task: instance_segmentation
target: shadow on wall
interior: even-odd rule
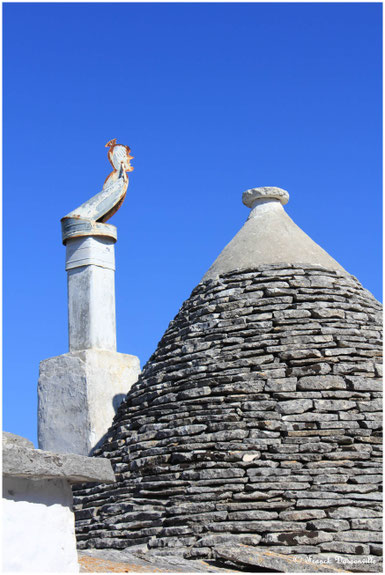
[[[127,395],[123,393],[119,393],[121,394],[116,394],[113,398],[112,402],[115,413],[116,413],[118,408]]]
[[[112,400],[112,403],[115,415],[120,405],[126,397],[126,394],[122,393],[118,393],[120,394],[115,394]],[[108,434],[108,429],[107,431],[98,442],[91,450],[89,455],[91,456],[94,452],[97,449],[103,444],[106,439]],[[112,425],[112,420],[111,423]]]

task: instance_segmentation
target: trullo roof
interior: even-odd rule
[[[87,486],[75,492],[78,546],[120,549],[141,544],[153,553],[174,550],[188,557],[237,561],[283,571],[293,571],[292,557],[300,560],[301,570],[310,571],[321,561],[338,569],[360,556],[363,563],[351,569],[381,572],[380,559],[381,402],[381,307],[374,297],[296,226],[282,209],[288,194],[274,187],[248,191],[244,198],[252,210],[247,222],[218,258],[170,324],[158,346],[119,409],[106,440],[96,455],[110,458],[116,473],[116,484]]]

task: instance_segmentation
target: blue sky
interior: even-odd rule
[[[364,284],[379,299],[381,295],[382,76],[381,45],[381,3],[82,4],[4,3],[4,64],[3,71],[4,133],[3,251],[4,351],[3,428],[36,441],[38,362],[68,352],[65,253],[61,243],[60,218],[97,192],[110,172],[104,144],[113,137],[130,146],[135,157],[127,197],[120,211],[109,221],[118,227],[116,288],[118,351],[139,356],[142,366],[152,353],[168,324],[213,261],[246,220],[248,209],[240,202],[243,190],[269,184],[287,189],[292,197],[285,209],[298,225]]]

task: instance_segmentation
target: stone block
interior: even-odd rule
[[[298,386],[298,390],[318,390],[341,389],[346,389],[346,385],[343,378],[339,376],[325,375],[327,376],[312,376],[302,377],[299,381]]]
[[[372,380],[359,376],[346,376],[346,379],[350,387],[355,390],[362,391],[373,391],[382,392],[382,381],[376,381]]]
[[[39,447],[44,450],[89,455],[102,441],[112,423],[116,410],[138,377],[140,370],[139,359],[135,356],[105,350],[89,349],[69,353],[42,361],[40,365],[40,374],[38,388],[38,433]]]
[[[339,533],[334,534],[336,540],[340,541],[353,542],[382,543],[382,531],[377,531],[359,530],[358,529],[351,531],[346,531]]]
[[[380,531],[382,528],[382,519],[380,518],[374,519],[376,518],[358,518],[351,521],[351,525],[352,529],[366,529],[372,531]]]
[[[349,522],[345,520],[327,519],[322,519],[320,520],[311,521],[307,524],[307,528],[315,531],[323,529],[329,531],[342,531],[349,530],[350,526]]]
[[[3,444],[3,475],[6,477],[15,477],[29,479],[65,479],[71,483],[86,482],[102,482],[111,483],[115,480],[110,461],[105,458],[93,458],[70,454],[53,453],[36,449],[20,444],[5,441]]]
[[[300,414],[312,408],[313,404],[313,400],[303,399],[297,399],[299,400],[285,401],[281,402],[277,404],[277,407],[280,412],[284,414],[296,414],[296,413]]]
[[[286,532],[278,533],[270,533],[265,535],[262,541],[267,544],[272,544],[279,543],[282,545],[316,545],[320,543],[332,541],[334,537],[334,534],[316,530],[312,531],[304,530],[300,530],[300,524],[298,524],[298,530],[290,533]]]
[[[285,511],[281,512],[279,516],[281,520],[295,521],[299,521],[313,519],[322,519],[326,517],[326,512],[322,510],[310,509],[312,510],[290,511]]]
[[[295,573],[302,572],[307,572],[311,573],[318,572],[335,572],[335,568],[331,567],[327,564],[320,566],[316,565],[313,561],[296,557],[286,556],[275,552],[271,550],[264,550],[260,548],[256,549],[250,546],[244,545],[239,546],[232,545],[228,546],[219,546],[215,547],[215,553],[217,557],[230,561],[236,565],[240,565],[244,568],[246,566],[253,566],[253,571],[256,571],[255,566],[278,572],[291,572]]]
[[[382,556],[383,554],[383,548],[382,544],[372,544],[374,545],[370,545],[370,550],[372,554],[378,556]]]
[[[319,375],[323,375],[327,374],[331,372],[331,366],[327,363],[311,363],[313,364],[301,367],[294,367],[289,369],[288,372],[289,375],[299,377],[306,376]]]
[[[345,316],[345,312],[341,310],[337,309],[320,308],[316,309],[312,309],[312,316],[315,318],[323,319],[336,318],[342,318],[342,320]]]
[[[327,551],[341,553],[347,553],[356,555],[369,554],[369,545],[363,545],[354,543],[340,542],[332,542],[321,543],[320,546],[321,551]]]
[[[348,400],[315,400],[314,403],[315,410],[319,412],[328,411],[337,411],[348,410],[356,407],[356,402]]]

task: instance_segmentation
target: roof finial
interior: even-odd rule
[[[289,200],[289,196],[288,192],[280,188],[276,187],[261,187],[257,188],[253,188],[245,191],[242,196],[242,200],[243,204],[250,208],[254,208],[256,204],[261,202],[265,202],[269,200],[279,200],[282,205],[287,204]]]

